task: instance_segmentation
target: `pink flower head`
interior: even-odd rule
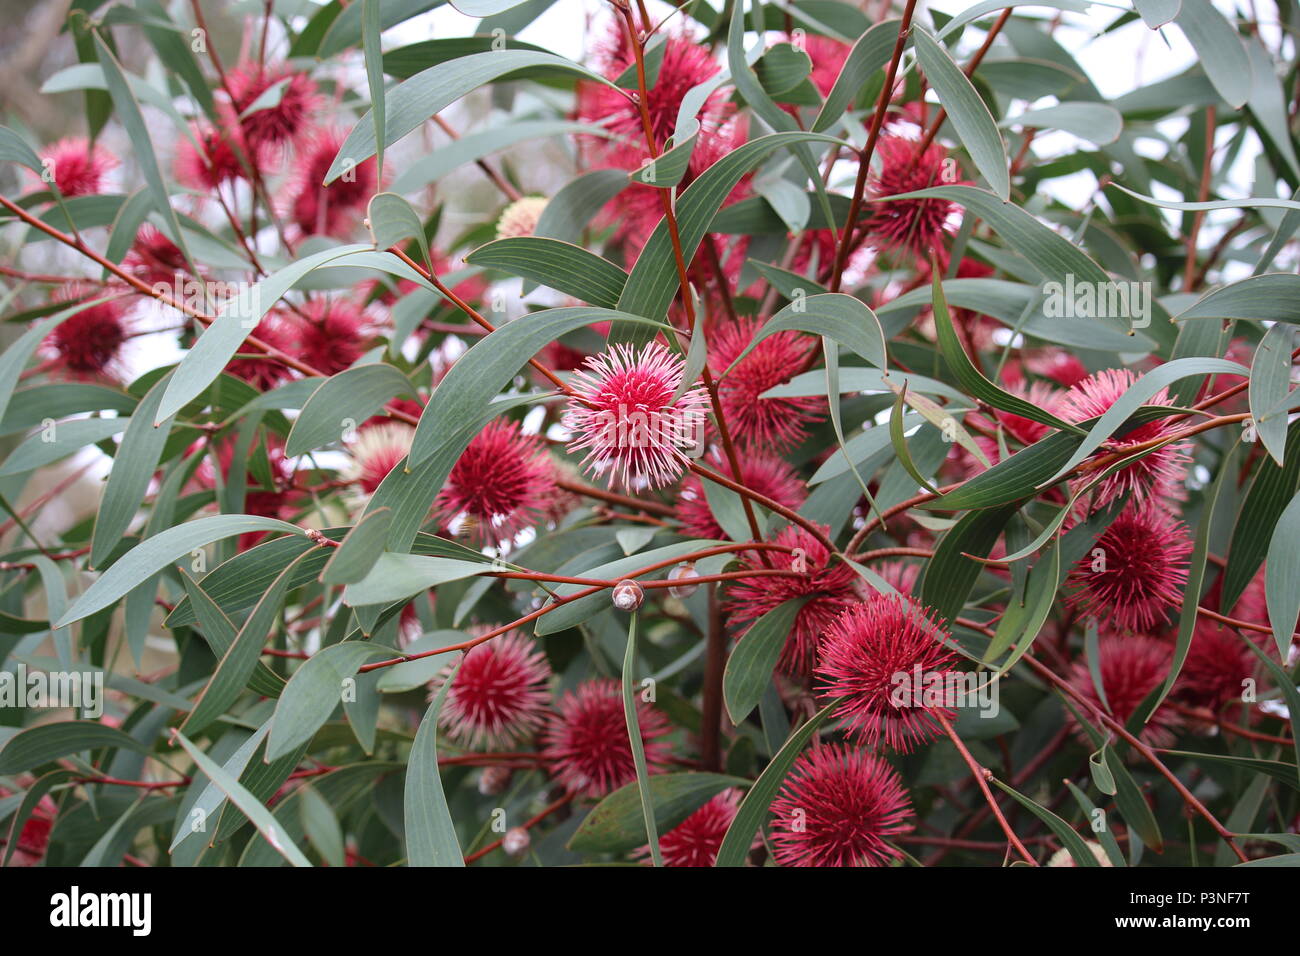
[[[1086,368],[1076,356],[1062,349],[1051,348],[1027,358],[1025,363],[1030,370],[1036,374],[1052,380],[1064,388],[1070,388],[1088,378],[1089,374]]]
[[[365,354],[373,339],[373,318],[362,305],[350,298],[321,296],[308,299],[297,312],[288,314],[289,325],[297,341],[289,351],[300,360],[325,375],[333,375],[352,366]]]
[[[747,454],[740,457],[740,482],[749,488],[793,510],[797,510],[806,498],[805,488],[792,467],[775,455]],[[714,516],[701,479],[691,474],[683,481],[676,508],[683,532],[687,536],[706,539],[726,539],[726,535]],[[735,479],[725,455],[712,454],[708,465],[723,475]]]
[[[63,196],[68,198],[98,194],[104,188],[108,173],[119,165],[117,158],[103,146],[98,144],[92,145],[85,137],[69,137],[60,140],[41,151],[40,156],[45,172],[44,177],[56,185]]]
[[[726,833],[735,817],[741,801],[741,791],[730,789],[717,794],[684,819],[680,824],[660,836],[659,843],[664,865],[670,867],[709,867],[713,866]],[[648,845],[637,852],[637,858],[644,859],[650,856]]]
[[[861,602],[849,606],[822,635],[817,670],[822,698],[840,700],[835,715],[846,722],[848,732],[873,748],[882,741],[902,753],[942,733],[936,714],[953,719],[952,702],[945,683],[957,657],[941,643],[948,634],[929,611],[909,597],[873,593]]]
[[[820,420],[825,410],[825,399],[815,396],[780,398],[759,398],[765,391],[786,382],[803,370],[816,346],[815,338],[793,331],[780,332],[764,339],[728,372],[731,365],[752,341],[758,330],[758,323],[747,318],[722,326],[713,333],[709,346],[709,365],[718,378],[719,399],[728,425],[739,443],[747,449],[768,448],[779,452],[788,451],[804,439],[809,425]]]
[[[1128,492],[1136,503],[1158,502],[1161,497],[1180,496],[1189,458],[1187,442],[1175,442],[1156,449],[1103,481],[1100,489],[1103,500],[1113,500]],[[1074,385],[1064,396],[1060,409],[1061,417],[1074,424],[1103,415],[1138,378],[1131,369],[1120,368],[1103,370]],[[1157,419],[1111,439],[1100,453],[1123,453],[1137,445],[1159,439],[1176,429],[1167,419]],[[1160,406],[1173,406],[1173,400],[1163,389],[1144,404]]]
[[[123,300],[114,299],[86,308],[61,322],[42,342],[42,351],[48,356],[49,366],[75,379],[93,379],[99,377],[117,378],[122,350],[130,334]],[[62,287],[55,297],[70,304],[74,301],[100,295],[73,285]]]
[[[805,530],[789,524],[777,534],[774,543],[792,548],[792,553],[772,551],[742,553],[741,564],[747,570],[767,568],[796,571],[794,575],[739,579],[727,592],[724,609],[733,628],[749,625],[785,601],[797,598],[807,598],[794,620],[779,658],[778,669],[784,674],[802,676],[811,673],[816,662],[817,646],[822,634],[857,597],[855,589],[856,573],[842,562],[829,567],[829,554],[824,546]]]
[[[909,251],[918,258],[927,259],[932,249],[942,249],[944,239],[954,231],[957,205],[949,200],[936,198],[874,202],[865,229],[877,247],[898,251]],[[869,183],[870,194],[875,200],[957,182],[944,178],[946,151],[939,144],[932,144],[918,156],[919,142],[902,136],[886,135],[878,142],[879,171],[873,174]]]
[[[256,147],[281,148],[287,146],[303,133],[318,103],[316,83],[307,74],[295,71],[286,65],[268,66],[244,60],[227,74],[228,87],[245,136]],[[279,102],[251,112],[247,111],[273,86],[279,86]]]
[[[709,397],[701,386],[692,387],[673,400],[685,371],[684,360],[657,342],[650,342],[638,352],[630,345],[616,344],[603,354],[586,359],[586,369],[574,373],[571,384],[576,394],[570,399],[562,424],[573,433],[568,451],[588,450],[582,464],[596,474],[610,473],[612,482],[631,487],[642,482],[656,488],[671,483],[681,474],[689,460],[685,450],[697,446]]]
[[[612,679],[597,679],[585,682],[563,695],[559,703],[559,714],[554,716],[543,737],[543,755],[550,764],[552,773],[570,793],[595,798],[601,797],[634,780],[636,773],[625,719],[620,681]],[[636,695],[637,722],[643,743],[647,767],[651,773],[662,771],[667,765],[671,750],[669,743],[662,739],[672,731],[668,721],[662,713]]]
[[[261,157],[249,151],[246,143],[241,151],[236,149],[238,124],[233,117],[226,117],[226,123],[220,128],[205,125],[192,127],[192,134],[198,146],[188,138],[182,138],[178,144],[175,162],[175,174],[178,182],[191,189],[207,192],[216,190],[222,183],[249,178],[240,156],[241,152],[248,163],[256,164]]]
[[[379,189],[380,182],[374,156],[355,164],[326,186],[322,184],[346,138],[341,129],[315,129],[302,144],[295,162],[297,174],[289,193],[288,217],[306,235],[344,236],[361,223],[369,200]]]
[[[1125,724],[1151,692],[1165,681],[1169,671],[1171,651],[1167,644],[1154,638],[1140,635],[1104,635],[1099,642],[1097,664],[1108,708],[1101,700],[1094,685],[1088,663],[1080,658],[1071,667],[1069,682],[1080,694],[1100,709]],[[1181,716],[1167,705],[1162,705],[1145,724],[1138,736],[1145,743],[1154,747],[1167,747],[1173,742],[1176,731],[1184,724]],[[1082,707],[1082,715],[1095,726],[1095,715]],[[1085,735],[1079,727],[1081,740]]]
[[[404,423],[390,422],[361,428],[348,449],[350,460],[345,472],[363,494],[367,496],[373,494],[385,477],[404,460],[409,451],[414,429]]]
[[[884,866],[901,857],[901,853],[885,841],[911,831],[908,819],[913,815],[908,796],[896,771],[882,758],[843,744],[823,744],[798,756],[773,806],[772,841],[775,861],[782,866],[832,866],[837,867]]]
[[[552,672],[544,654],[530,638],[519,631],[510,631],[468,650],[449,690],[438,721],[462,745],[477,749],[500,749],[512,747],[530,739],[544,726],[550,701],[548,686]],[[441,687],[450,671],[450,666],[430,684],[431,695]]]
[[[18,835],[14,849],[8,865],[15,867],[30,867],[40,865],[49,846],[50,836],[58,811],[57,804],[48,796],[44,796],[36,803]],[[9,825],[7,820],[5,826],[0,829],[0,857],[6,852],[5,840],[9,832]],[[10,791],[0,786],[0,798],[11,797]]]
[[[1143,508],[1130,504],[1100,536],[1091,550],[1071,570],[1067,580],[1068,603],[1086,615],[1094,616],[1120,630],[1142,633],[1150,632],[1164,622],[1168,611],[1182,600],[1192,543],[1185,526],[1162,509],[1153,507]]]
[[[812,66],[810,80],[822,97],[827,97],[839,76],[850,49],[849,45],[831,38],[817,34],[805,33],[802,39],[802,48],[810,58]]]
[[[481,543],[508,544],[522,531],[541,520],[551,486],[552,472],[548,456],[542,450],[537,436],[521,434],[518,423],[498,419],[490,423],[471,441],[451,471],[446,484],[437,496],[436,506],[447,519],[461,518],[466,533]]]
[[[181,251],[163,232],[147,223],[141,227],[122,264],[136,276],[152,286],[161,284],[173,287],[178,281],[183,281],[188,271],[188,266]]]
[[[226,372],[255,386],[261,391],[272,389],[291,377],[293,371],[282,362],[264,356],[260,351],[249,345],[244,345],[238,355],[226,364]],[[298,346],[298,339],[294,323],[287,317],[288,313],[278,310],[274,310],[261,319],[249,336],[288,354],[294,354]]]

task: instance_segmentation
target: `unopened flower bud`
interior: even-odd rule
[[[643,602],[644,592],[640,584],[633,580],[627,579],[618,582],[613,589],[612,598],[614,606],[620,610],[630,612],[639,608]]]
[[[528,850],[531,842],[529,833],[524,827],[514,827],[505,834],[502,841],[502,850],[509,856],[517,859],[523,856]]]
[[[700,576],[693,563],[687,562],[674,567],[667,576],[670,581],[689,581]],[[698,589],[698,585],[693,583],[686,583],[668,588],[671,596],[681,599],[688,597]]]
[[[509,767],[490,766],[483,769],[478,782],[479,793],[485,796],[495,795],[503,792],[509,783],[513,772]]]

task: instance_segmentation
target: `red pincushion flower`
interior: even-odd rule
[[[238,124],[234,117],[226,116],[221,129],[209,126],[193,126],[192,132],[195,142],[183,137],[178,145],[175,161],[175,174],[178,182],[191,189],[207,192],[215,190],[223,183],[247,178],[248,174],[240,157],[241,151],[248,162],[256,164],[261,158],[255,154],[250,155],[246,144],[243,150],[237,152],[233,136],[237,136]]]
[[[908,795],[897,772],[882,758],[842,744],[826,744],[799,755],[773,805],[772,840],[775,861],[782,866],[883,866],[901,858],[900,852],[885,841],[912,830],[907,820],[913,816]]]
[[[115,377],[121,353],[130,333],[122,300],[110,300],[87,308],[62,321],[43,341],[43,350],[49,357],[49,366],[77,379],[90,379],[102,376]],[[69,302],[87,297],[88,293],[74,285],[66,287],[56,294],[56,298]]]
[[[1168,611],[1181,602],[1192,544],[1185,526],[1162,509],[1153,507],[1141,508],[1130,504],[1101,535],[1092,549],[1071,571],[1067,580],[1068,602],[1083,613],[1108,622],[1117,629],[1141,633],[1148,632],[1162,624]]]
[[[1025,363],[1032,372],[1050,379],[1065,388],[1070,388],[1088,378],[1089,374],[1086,368],[1077,357],[1061,349],[1052,348],[1028,357]]]
[[[1205,707],[1216,712],[1228,701],[1241,698],[1246,680],[1256,677],[1260,666],[1257,658],[1233,629],[1202,617],[1195,626],[1191,643],[1177,682],[1176,691],[1181,698],[1194,705]],[[1257,642],[1266,650],[1273,643],[1269,639],[1267,644]],[[1250,634],[1252,638],[1262,636],[1267,640],[1269,635]]]
[[[802,48],[810,57],[812,67],[809,79],[823,98],[829,94],[839,76],[850,49],[849,45],[822,35],[806,33],[802,38]]]
[[[372,495],[383,480],[408,454],[414,430],[406,424],[393,422],[363,427],[349,448],[350,460],[345,473],[364,495]]]
[[[586,369],[575,373],[570,381],[576,396],[570,400],[562,422],[574,435],[568,447],[571,452],[587,449],[582,465],[597,474],[609,473],[612,482],[631,487],[643,483],[655,488],[672,482],[683,472],[688,460],[686,450],[698,445],[708,398],[702,387],[692,387],[673,400],[686,369],[683,359],[654,341],[638,351],[623,343],[585,361]]]
[[[146,223],[139,231],[122,264],[136,276],[152,286],[157,285],[175,286],[178,281],[183,281],[189,268],[180,249],[161,231]]]
[[[473,648],[465,655],[449,690],[439,717],[439,723],[462,745],[477,749],[500,749],[512,747],[531,738],[545,724],[550,698],[547,686],[552,672],[544,654],[529,637],[518,631],[509,631]],[[450,667],[430,684],[431,695],[440,688],[450,673]]]
[[[734,819],[740,804],[741,792],[734,788],[719,793],[693,812],[674,828],[660,836],[659,845],[665,867],[712,867],[727,831]],[[644,860],[651,854],[647,845],[639,850],[635,856]]]
[[[790,524],[777,533],[774,543],[796,549],[790,554],[773,551],[742,553],[741,564],[747,570],[770,568],[800,572],[791,576],[767,576],[750,580],[741,579],[729,589],[723,606],[733,627],[750,624],[785,601],[797,598],[808,598],[795,617],[778,662],[778,669],[787,675],[800,676],[810,674],[816,662],[817,646],[822,634],[857,597],[854,571],[842,562],[828,568],[829,552],[808,531]]]
[[[749,454],[740,457],[740,482],[749,488],[793,510],[797,510],[806,498],[805,488],[792,467],[779,458],[771,455]],[[691,474],[683,481],[676,508],[683,532],[687,536],[706,539],[725,539],[727,536],[713,514],[701,479]],[[708,465],[721,474],[735,479],[725,455],[712,454]]]
[[[942,250],[942,242],[955,228],[955,214],[959,207],[948,199],[924,198],[875,202],[865,225],[866,232],[878,247],[896,251],[909,251],[919,258],[927,259],[931,250]],[[871,198],[878,199],[958,182],[950,173],[945,180],[947,153],[939,144],[932,144],[918,156],[919,142],[902,136],[883,136],[876,147],[881,167],[870,177],[869,186]]]
[[[1162,497],[1181,496],[1189,455],[1187,442],[1175,442],[1154,450],[1103,481],[1100,488],[1103,500],[1114,500],[1128,492],[1138,504],[1158,503]],[[1059,410],[1062,418],[1074,424],[1103,415],[1139,377],[1131,369],[1121,368],[1103,370],[1074,385],[1063,398]],[[1122,453],[1140,444],[1160,438],[1176,429],[1167,419],[1157,419],[1113,438],[1100,453]],[[1174,400],[1163,389],[1144,404],[1172,407]]]
[[[714,332],[709,343],[709,366],[718,378],[719,398],[726,421],[737,441],[747,449],[770,448],[776,451],[788,451],[806,437],[807,426],[821,419],[826,406],[824,398],[813,396],[778,398],[759,398],[765,391],[786,382],[803,370],[816,345],[816,339],[793,331],[781,332],[764,339],[731,370],[726,371],[753,339],[759,328],[755,321],[744,319],[723,326]]]
[[[1070,669],[1069,682],[1082,696],[1122,723],[1126,723],[1151,692],[1167,678],[1171,659],[1170,647],[1156,638],[1138,635],[1106,635],[1099,640],[1097,666],[1107,702],[1103,704],[1094,684],[1088,664],[1084,659],[1076,660]],[[1161,705],[1138,735],[1143,742],[1154,747],[1167,747],[1173,742],[1176,731],[1184,724],[1181,716],[1167,705]],[[1083,716],[1096,726],[1094,715],[1083,709]],[[1077,728],[1081,739],[1088,741],[1082,728]]]
[[[17,867],[30,867],[39,865],[44,857],[49,845],[50,836],[58,810],[57,806],[50,797],[44,796],[36,803],[18,835],[8,866]],[[0,829],[0,859],[7,851],[6,842],[9,832],[9,820]],[[10,791],[0,786],[0,797],[11,797]]]
[[[60,140],[41,151],[40,157],[45,171],[43,175],[55,184],[63,196],[68,198],[98,194],[104,187],[108,173],[119,165],[117,158],[104,147],[98,144],[92,146],[88,140],[82,137],[69,137]]]
[[[282,362],[264,357],[262,352],[246,344],[236,358],[227,363],[226,369],[228,373],[249,383],[264,391],[274,388],[292,376],[292,370]],[[277,310],[265,316],[254,328],[250,336],[287,354],[294,354],[297,348],[298,340],[294,325],[283,311]]]
[[[345,235],[361,223],[369,200],[379,190],[379,178],[374,156],[356,164],[326,186],[322,184],[346,138],[340,129],[318,129],[308,135],[295,161],[297,174],[289,192],[288,217],[306,235]]]
[[[286,316],[292,335],[297,340],[288,351],[311,367],[326,375],[333,375],[352,366],[365,354],[373,335],[372,320],[361,305],[350,299],[315,297],[303,304],[297,312]]]
[[[845,610],[824,633],[820,643],[816,673],[822,698],[840,700],[834,716],[845,721],[848,732],[874,748],[882,741],[902,753],[942,733],[936,714],[951,719],[955,716],[945,682],[957,657],[941,643],[948,635],[930,611],[908,597],[875,593]],[[930,685],[937,681],[938,692]]]
[[[553,718],[544,735],[544,756],[551,766],[551,772],[569,792],[577,795],[599,798],[634,780],[636,775],[624,712],[620,681],[612,679],[598,679],[585,682],[563,696],[559,703],[559,714]],[[669,743],[663,739],[672,729],[663,713],[636,696],[637,720],[649,773],[659,772],[666,767],[671,750]]]
[[[245,60],[227,73],[227,85],[246,138],[256,147],[285,147],[304,132],[318,101],[316,84],[307,74],[295,71],[284,64],[272,67]],[[279,101],[273,105],[247,112],[272,86],[279,86]]]
[[[523,530],[541,520],[546,505],[553,472],[537,436],[521,434],[518,423],[496,419],[471,441],[450,473],[446,484],[437,496],[436,506],[448,521],[458,517],[463,523],[463,531],[481,543],[508,545]]]

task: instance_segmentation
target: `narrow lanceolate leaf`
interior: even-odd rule
[[[258,664],[268,634],[274,626],[294,575],[295,565],[303,561],[301,557],[285,568],[245,620],[226,652],[218,662],[216,670],[181,728],[185,732],[195,736],[228,710],[244,689]]]
[[[82,594],[56,624],[58,628],[73,623],[109,606],[151,575],[194,551],[223,538],[254,532],[283,532],[301,534],[301,529],[287,522],[265,517],[245,515],[214,515],[168,528],[142,542],[117,561]]]
[[[147,754],[148,748],[121,731],[95,721],[84,720],[42,724],[17,732],[0,750],[0,774],[13,775],[31,770],[41,765],[72,754],[104,748],[112,750],[124,749]]]
[[[1295,495],[1279,518],[1271,536],[1266,563],[1266,596],[1270,624],[1280,657],[1285,660],[1300,609],[1300,547],[1296,546],[1300,538],[1300,495]]]
[[[1181,0],[1181,9],[1174,19],[1196,51],[1197,61],[1203,68],[1220,96],[1235,109],[1240,109],[1250,96],[1252,85],[1252,66],[1237,30],[1208,0]]]
[[[775,754],[743,800],[721,844],[715,863],[716,867],[738,867],[744,865],[750,849],[768,811],[790,769],[808,741],[831,714],[834,704],[825,707],[791,734],[779,751]]]
[[[988,182],[994,193],[1004,201],[1008,200],[1010,192],[1010,178],[1005,143],[989,110],[962,69],[955,64],[947,52],[924,28],[914,27],[912,37],[919,61],[928,81],[938,94],[940,102],[946,109],[950,120],[976,167]]]
[[[941,539],[933,557],[926,566],[921,583],[921,602],[935,610],[939,617],[951,623],[958,617],[983,567],[966,555],[986,558],[1017,506],[1011,504],[965,514]]]
[[[1289,427],[1285,451],[1284,466],[1278,467],[1270,457],[1260,461],[1237,518],[1229,548],[1227,566],[1222,577],[1221,612],[1230,615],[1238,599],[1260,567],[1278,522],[1300,487],[1300,420]]]
[[[664,864],[660,846],[652,792],[649,787],[649,778],[635,697],[636,687],[637,649],[636,645],[638,616],[634,610],[630,618],[627,643],[623,664],[621,687],[625,722],[634,764],[644,824],[653,865],[661,868]]]
[[[0,467],[0,478],[23,474],[59,461],[91,445],[113,437],[129,427],[131,418],[87,418],[54,423],[41,429],[27,438],[8,455]]]
[[[757,619],[745,632],[728,658],[723,677],[723,692],[727,710],[733,724],[740,724],[758,704],[768,684],[795,619],[806,602],[807,598],[795,598],[782,603]]]
[[[420,723],[411,751],[406,773],[403,805],[408,865],[423,867],[464,867],[464,859],[442,786],[437,757],[437,727],[439,714],[459,668],[458,663],[439,689]]]
[[[330,558],[320,577],[321,582],[330,585],[353,584],[362,580],[373,568],[383,552],[392,518],[391,509],[382,508],[364,515],[348,533]]]
[[[101,564],[120,543],[142,503],[155,473],[172,425],[170,418],[155,427],[154,419],[169,381],[169,375],[164,375],[147,393],[135,411],[114,457],[113,465],[96,516],[90,558],[92,567]]]
[[[331,443],[341,441],[345,435],[353,432],[370,417],[380,411],[390,399],[399,396],[415,398],[418,392],[408,377],[391,365],[376,363],[347,369],[322,382],[304,405],[285,443],[285,455],[292,458]]]
[[[524,236],[499,239],[482,246],[466,257],[466,262],[488,268],[499,269],[573,296],[592,305],[608,308],[616,308],[628,275],[612,262],[577,245],[559,240],[536,236]]]
[[[218,764],[212,760],[178,731],[174,735],[174,739],[190,756],[198,767],[252,822],[263,838],[287,860],[296,867],[310,867],[311,863],[283,830],[266,807],[235,778],[230,775]]]
[[[1262,650],[1245,634],[1238,631],[1237,635],[1268,671],[1274,683],[1278,686],[1288,711],[1292,735],[1293,751],[1296,756],[1297,773],[1300,774],[1300,691],[1297,687],[1296,676]]]
[[[606,853],[625,853],[646,845],[648,840],[643,813],[639,785],[634,781],[607,796],[585,817],[568,844],[570,849],[583,854]],[[654,775],[648,779],[648,787],[654,808],[656,828],[661,832],[669,831],[718,793],[734,787],[748,787],[751,781],[721,774],[697,772]]]
[[[397,655],[392,649],[367,642],[349,641],[320,649],[300,666],[282,692],[277,703],[267,748],[267,759],[276,760],[308,741],[339,705],[358,669],[369,657]]]
[[[913,459],[906,442],[903,422],[905,415],[904,403],[907,391],[906,382],[898,393],[889,421],[890,440],[898,460],[909,476],[928,492],[934,493],[936,489],[925,476],[920,473]]]
[[[995,778],[991,777],[990,782],[1009,795],[1046,825],[1056,836],[1067,849],[1074,860],[1074,865],[1081,867],[1096,867],[1100,865],[1084,841],[1067,823],[1054,813]]]
[[[823,132],[832,127],[840,118],[850,103],[860,92],[869,78],[888,63],[898,34],[899,20],[886,20],[875,24],[860,36],[845,59],[836,80],[811,128],[813,132]]]
[[[353,607],[393,603],[438,585],[495,570],[492,565],[479,562],[409,554],[382,553],[378,555],[361,579],[347,586],[344,593],[344,601]]]
[[[1135,0],[1135,5],[1145,24],[1153,30],[1170,22],[1177,16],[1181,8],[1181,0]]]
[[[385,128],[385,86],[381,38],[382,30],[380,0],[362,0],[362,31],[364,58],[372,108],[371,112],[377,145],[377,168],[383,170],[384,145],[382,135]]]
[[[1282,466],[1287,426],[1287,413],[1278,409],[1287,397],[1291,372],[1291,346],[1294,339],[1294,329],[1283,323],[1277,323],[1270,328],[1256,349],[1251,368],[1248,393],[1251,412],[1261,443],[1278,464]]]
[[[469,55],[430,67],[393,88],[385,98],[384,146],[391,146],[433,116],[474,89],[508,75],[544,68],[550,71],[562,71],[602,85],[614,86],[609,80],[555,54],[507,49]],[[368,112],[353,129],[346,139],[324,179],[326,185],[376,153],[378,141],[374,117]]]
[[[214,381],[268,311],[302,278],[329,261],[370,249],[368,245],[355,244],[325,250],[296,261],[248,288],[222,306],[214,320],[186,354],[172,375],[154,421],[159,422],[171,417],[196,398]]]
[[[1022,128],[1055,129],[1067,132],[1098,145],[1113,143],[1120,137],[1123,129],[1123,117],[1115,107],[1099,103],[1069,102],[1050,107],[1027,110],[1013,118],[1002,122],[1001,126],[1017,126]]]
[[[1208,294],[1175,318],[1179,322],[1204,319],[1242,319],[1285,322],[1300,325],[1300,275],[1271,273],[1250,277],[1225,286]]]
[[[885,339],[878,320],[870,308],[854,297],[839,293],[825,293],[796,299],[767,321],[721,377],[734,368],[764,339],[785,331],[802,331],[829,337],[882,370],[886,367]]]

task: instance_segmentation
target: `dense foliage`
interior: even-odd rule
[[[78,117],[71,135],[48,143],[12,116],[0,130],[0,442],[0,853],[6,865],[939,865],[1286,865],[1300,860],[1294,632],[1300,604],[1300,423],[1290,422],[1299,317],[1296,2],[976,3],[955,17],[905,2],[617,1],[591,5],[580,62],[516,38],[555,0],[453,0],[434,23],[463,22],[455,37],[427,27],[440,0],[75,1],[63,29],[76,61],[44,78],[44,94]],[[1074,55],[1113,37],[1191,43],[1196,63],[1160,82],[1108,99]]]

